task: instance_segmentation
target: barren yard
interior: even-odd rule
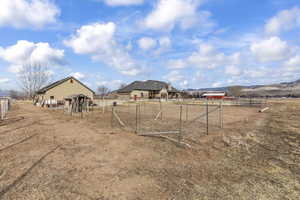
[[[264,113],[258,113],[258,108],[232,107],[224,106],[224,129],[212,128],[210,134],[206,135],[200,131],[204,129],[200,123],[190,127],[184,124],[185,142],[190,144],[191,148],[183,147],[162,138],[144,137],[135,135],[132,131],[121,129],[117,126],[111,127],[111,115],[109,111],[102,115],[100,110],[89,113],[82,119],[78,116],[68,116],[59,111],[42,109],[23,102],[15,103],[6,121],[0,122],[0,199],[26,199],[30,200],[39,199],[71,199],[113,200],[164,199],[176,200],[203,199],[271,199],[299,199],[300,193],[300,101],[275,101],[270,104],[271,109]],[[134,116],[128,108],[120,109],[119,114],[124,120],[130,122]],[[173,108],[163,119],[167,120],[175,116]],[[217,115],[212,122],[217,123]]]

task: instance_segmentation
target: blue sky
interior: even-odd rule
[[[1,0],[0,19],[0,89],[18,89],[17,76],[23,64],[36,62],[48,67],[54,80],[73,75],[95,90],[101,84],[113,89],[118,88],[120,84],[138,80],[146,80],[151,79],[167,81],[179,88],[198,88],[237,85],[264,84],[300,79],[300,1],[294,0],[172,0]]]

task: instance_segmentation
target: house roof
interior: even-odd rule
[[[168,88],[169,84],[161,81],[149,80],[145,81],[135,81],[121,89],[117,90],[118,93],[128,93],[134,90],[138,90],[155,91],[159,91],[164,88]],[[171,86],[171,88],[167,91],[172,92],[179,92],[177,89]]]
[[[75,80],[83,86],[92,92],[95,93],[94,91],[81,82],[77,79],[71,76],[66,78],[65,78],[58,81],[52,83],[42,88],[35,93],[39,94],[43,94],[49,90],[67,81],[71,79]]]

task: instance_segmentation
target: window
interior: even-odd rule
[[[54,99],[54,96],[50,96],[50,99]]]
[[[73,79],[72,80],[71,78],[70,83],[73,83]]]
[[[143,91],[141,94],[142,99],[144,96]]]

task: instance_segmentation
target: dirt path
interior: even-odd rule
[[[0,164],[1,175],[0,178],[0,198],[9,199],[77,199],[103,199],[104,197],[110,199],[125,199],[129,198],[140,190],[157,192],[152,180],[142,175],[138,175],[126,177],[127,170],[139,162],[143,162],[143,159],[152,158],[156,156],[154,152],[149,153],[145,147],[142,152],[138,145],[139,139],[141,142],[145,139],[133,135],[135,143],[131,140],[132,135],[119,132],[114,134],[110,131],[101,130],[97,131],[81,123],[75,123],[57,119],[48,111],[44,111],[29,104],[18,104],[19,108],[11,113],[15,117],[24,118],[17,123],[1,127],[0,132]],[[40,161],[38,160],[58,146],[60,147]],[[40,162],[35,168],[28,172],[31,166],[37,162]],[[19,181],[15,182],[19,177],[22,177]]]

